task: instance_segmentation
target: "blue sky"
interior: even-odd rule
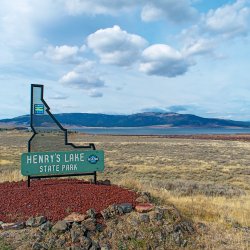
[[[54,113],[85,112],[116,114],[128,114],[147,111],[190,113],[206,117],[214,117],[239,120],[250,120],[250,36],[250,0],[220,0],[216,1],[200,0],[136,0],[119,0],[115,1],[107,0],[0,0],[0,81],[1,89],[0,118],[13,117],[29,113],[30,97],[30,84],[45,84],[45,99]]]

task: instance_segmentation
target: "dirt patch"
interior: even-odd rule
[[[51,179],[49,180],[32,180],[30,189],[27,187],[27,183],[25,181],[0,183],[0,191],[1,195],[0,204],[0,221],[9,222],[23,221],[33,216],[43,215],[52,221],[56,221],[62,219],[69,214],[73,212],[85,213],[88,209],[93,208],[98,212],[113,204],[130,202],[134,207],[137,194],[129,190],[113,185],[108,186],[104,185],[96,185],[83,181],[75,179]]]

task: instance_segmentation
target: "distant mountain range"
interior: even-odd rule
[[[204,127],[208,128],[223,127],[231,127],[250,128],[250,122],[246,122],[229,120],[209,118],[204,118],[194,115],[188,114],[168,113],[148,112],[140,113],[128,115],[112,115],[102,114],[80,113],[68,113],[56,114],[55,116],[62,125],[66,127],[133,127],[158,126],[175,127]],[[0,120],[0,124],[3,128],[3,126],[21,127],[28,127],[30,123],[30,115],[25,115],[9,119],[4,119]]]

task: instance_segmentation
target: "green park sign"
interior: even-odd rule
[[[30,176],[34,175],[38,176],[43,175],[64,175],[82,173],[86,173],[96,171],[104,171],[104,152],[101,150],[87,150],[85,151],[75,151],[53,152],[41,152],[23,153],[21,157],[21,171],[22,175],[26,176]]]
[[[96,150],[95,143],[89,143],[86,145],[76,145],[73,143],[68,141],[68,132],[51,112],[49,106],[44,99],[44,85],[31,84],[31,91],[30,126],[33,133],[28,142],[28,153],[23,153],[21,157],[21,174],[28,177],[28,186],[29,188],[31,179],[37,179],[55,177],[90,175],[94,175],[94,183],[97,184],[97,172],[104,172],[104,154],[103,150]]]

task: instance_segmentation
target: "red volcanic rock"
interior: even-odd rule
[[[23,229],[25,226],[24,222],[18,222],[16,223],[3,223],[1,226],[2,229],[5,230],[15,229],[15,230],[19,229]]]
[[[88,209],[93,208],[98,213],[113,204],[130,203],[134,206],[137,195],[135,192],[113,185],[97,185],[77,179],[52,179],[36,180],[32,180],[30,188],[27,187],[27,182],[23,181],[17,182],[10,182],[0,183],[0,221],[9,222],[24,221],[31,217],[42,215],[51,221],[55,221],[62,220],[73,212],[85,214]]]
[[[135,210],[140,213],[146,213],[152,210],[153,210],[154,206],[153,204],[149,203],[139,203],[141,204],[137,204],[135,207]]]
[[[140,196],[136,199],[137,204],[138,203],[149,203],[150,201],[148,196],[144,195]]]
[[[72,213],[63,219],[64,221],[69,222],[80,222],[84,220],[85,220],[86,216],[86,215],[74,212]]]

